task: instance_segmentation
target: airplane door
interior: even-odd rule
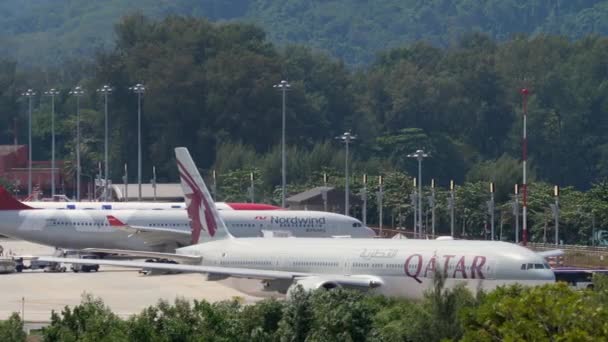
[[[484,271],[485,271],[486,279],[488,279],[492,280],[496,279],[497,263],[497,261],[495,260],[490,260],[487,264]]]
[[[272,261],[274,270],[286,270],[291,269],[290,265],[292,262],[291,258],[288,254],[284,253],[278,253],[276,254],[275,254]]]
[[[346,275],[350,275],[352,271],[352,262],[350,259],[346,258],[342,260],[343,273]]]

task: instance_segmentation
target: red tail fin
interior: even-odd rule
[[[115,217],[111,215],[108,215],[107,217],[108,223],[109,221],[110,226],[117,227],[122,227],[126,225],[121,221]]]
[[[12,196],[7,190],[0,186],[0,210],[20,210],[35,209],[19,201]]]

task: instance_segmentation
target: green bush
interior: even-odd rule
[[[7,342],[18,342],[26,340],[26,335],[23,329],[23,322],[20,317],[18,313],[13,313],[8,320],[4,321],[0,321],[0,341]]]

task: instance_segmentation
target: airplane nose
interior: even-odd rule
[[[377,236],[376,235],[375,231],[368,227],[365,227],[365,236],[369,238],[373,238]]]
[[[551,282],[555,281],[555,273],[553,272],[554,271],[550,269],[548,270],[544,270],[543,275],[543,280],[551,281]]]

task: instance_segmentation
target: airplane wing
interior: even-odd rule
[[[139,226],[127,225],[112,215],[108,215],[107,218],[110,225],[115,229],[128,232],[130,237],[136,235],[150,245],[163,245],[168,243],[166,242],[175,242],[181,246],[188,246],[191,242],[191,235],[190,231],[159,227]]]
[[[554,257],[561,256],[565,254],[563,250],[557,249],[556,250],[538,251],[536,253],[541,256],[545,258],[550,257]]]
[[[308,274],[268,270],[260,270],[241,268],[221,267],[196,265],[157,263],[150,263],[139,261],[125,261],[97,259],[64,258],[58,257],[46,257],[42,256],[37,259],[43,261],[78,264],[93,264],[115,266],[133,268],[140,268],[175,271],[223,275],[241,278],[264,279],[292,279],[297,276],[305,276]]]
[[[266,280],[289,280],[293,283],[321,284],[325,282],[330,282],[341,286],[362,289],[369,289],[378,287],[383,285],[383,281],[380,277],[367,275],[336,275],[326,274],[320,275],[309,273],[242,268],[224,267],[182,264],[150,263],[139,261],[127,261],[96,259],[62,258],[63,257],[41,257],[37,258],[42,261],[78,264],[93,264],[135,268],[153,269],[167,271],[175,271],[207,274],[217,276]]]
[[[144,258],[167,259],[174,260],[181,263],[190,264],[198,264],[201,262],[202,258],[198,256],[194,256],[178,254],[169,253],[153,252],[139,251],[127,250],[111,249],[91,248],[86,248],[82,250],[90,253],[96,253],[113,254],[127,256],[131,256],[135,258]]]

